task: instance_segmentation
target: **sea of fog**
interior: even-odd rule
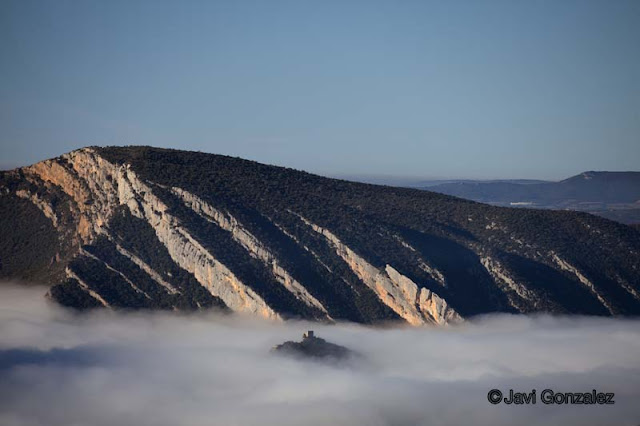
[[[0,424],[9,426],[143,425],[367,425],[640,425],[640,321],[602,318],[498,315],[478,318],[462,325],[447,327],[398,327],[370,328],[352,324],[322,325],[299,322],[274,323],[232,315],[98,312],[77,315],[52,305],[43,298],[44,288],[0,286]],[[270,354],[270,347],[286,340],[298,340],[307,328],[330,341],[358,351],[363,359],[342,365],[299,360]],[[486,396],[490,390],[529,392],[549,388],[557,392],[615,392],[614,405],[544,405],[539,399],[536,405],[490,404]]]

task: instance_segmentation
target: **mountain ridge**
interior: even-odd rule
[[[640,264],[640,232],[584,213],[503,209],[426,191],[356,183],[226,156],[146,147],[87,147],[50,160],[0,174],[0,214],[6,223],[0,255],[0,277],[38,280],[51,284],[50,298],[72,307],[108,306],[118,308],[198,309],[213,307],[271,318],[303,318],[326,321],[344,320],[368,323],[393,320],[414,324],[454,322],[476,314],[491,312],[549,312],[606,315],[637,315],[640,311],[638,268]]]
[[[424,189],[480,202],[501,206],[518,206],[553,209],[566,209],[591,213],[627,224],[640,223],[640,172],[587,171],[556,182],[522,183],[515,181],[488,181],[444,183],[422,187]]]

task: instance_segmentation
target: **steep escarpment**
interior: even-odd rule
[[[426,321],[441,324],[460,320],[459,315],[447,305],[446,301],[428,289],[419,287],[409,278],[403,275],[388,264],[382,269],[376,268],[346,245],[335,235],[328,230],[314,224],[300,216],[302,221],[308,225],[316,232],[324,236],[329,244],[335,249],[337,254],[341,257],[360,280],[373,290],[382,301],[401,317],[411,324],[418,325]]]
[[[223,156],[143,147],[85,148],[29,167],[1,173],[0,179],[0,213],[4,223],[0,245],[0,278],[50,283],[50,298],[77,309],[94,307],[185,310],[215,308],[275,319],[302,318],[325,321],[346,320],[366,323],[393,320],[414,324],[448,324],[476,314],[491,312],[549,312],[606,315],[637,315],[640,311],[640,234],[635,229],[582,213],[499,208],[422,191],[354,183],[315,176],[306,173]]]

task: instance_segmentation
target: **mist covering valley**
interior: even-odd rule
[[[640,23],[640,0],[495,1],[339,1],[171,0],[87,1],[1,0],[0,11],[0,426],[640,426]],[[549,404],[548,391],[571,403]]]
[[[396,325],[375,328],[347,323],[335,325],[290,321],[267,321],[243,316],[206,313],[182,314],[97,310],[79,314],[66,310],[44,299],[45,287],[19,287],[8,285],[0,286],[0,424],[11,426],[92,424],[97,425],[131,424],[142,425],[309,425],[334,424],[346,425],[575,424],[636,424],[640,414],[640,329],[638,320],[605,318],[498,315],[476,317],[460,325],[411,327]],[[269,348],[286,340],[297,340],[307,328],[326,339],[362,353],[363,360],[341,365],[315,362],[272,355]],[[525,391],[549,389],[565,392],[615,392],[615,405],[490,405],[486,399],[489,389]]]

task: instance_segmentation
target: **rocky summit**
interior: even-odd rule
[[[79,308],[194,310],[214,308],[274,319],[296,318],[329,322],[338,320],[371,323],[397,321],[414,325],[453,323],[478,314],[494,312],[530,313],[535,312],[598,315],[640,315],[640,233],[638,229],[580,212],[501,208],[422,190],[373,185],[326,178],[299,171],[218,155],[143,147],[89,147],[26,167],[0,173],[0,280],[49,284],[49,297],[62,305]]]
[[[284,355],[296,356],[302,358],[343,360],[360,356],[344,346],[336,345],[316,336],[311,330],[303,334],[302,342],[287,341],[272,348],[272,352]]]

